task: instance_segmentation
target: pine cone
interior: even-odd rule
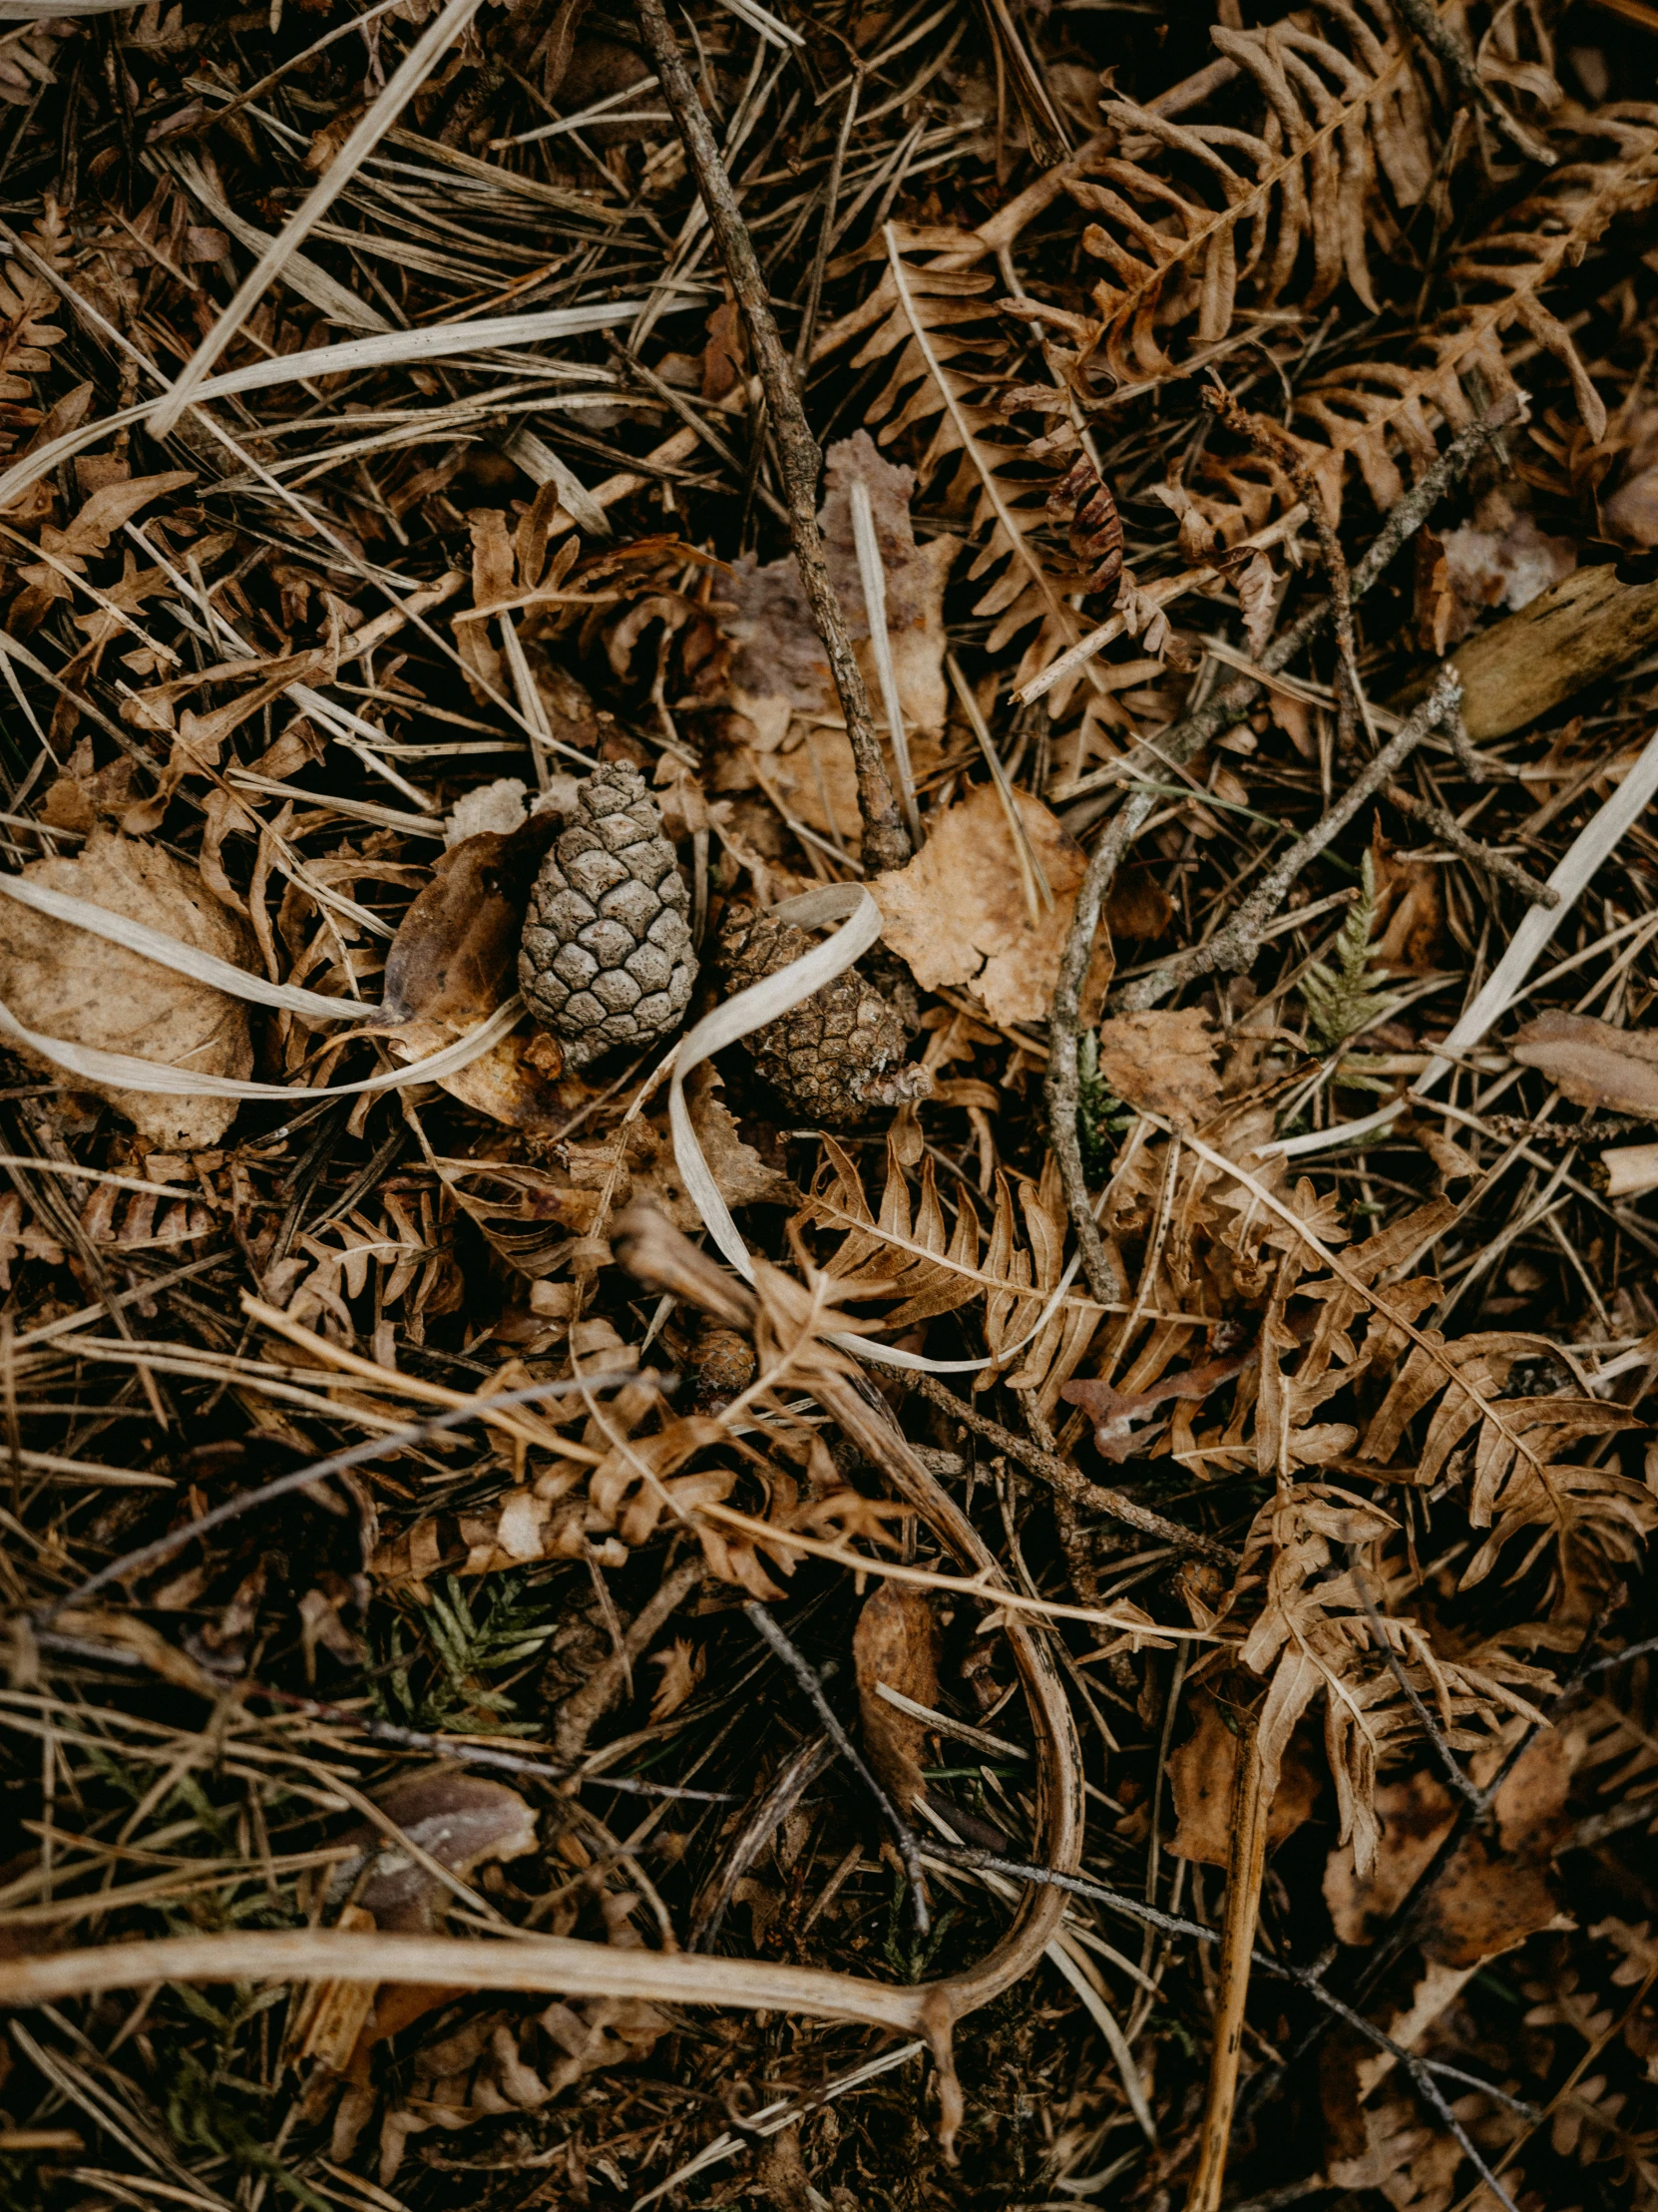
[[[877,1109],[932,1094],[932,1074],[918,1064],[905,1063],[906,1032],[899,1014],[873,983],[855,967],[744,1041],[761,1075],[790,1112],[811,1123],[832,1127],[854,1126]],[[748,987],[802,956],[813,944],[808,933],[737,904],[728,910],[719,946],[722,983],[730,994]]]
[[[580,1068],[615,1047],[646,1045],[677,1027],[688,1004],[696,970],[687,917],[688,895],[654,802],[635,768],[615,761],[600,767],[578,787],[574,819],[557,835],[532,889],[519,960],[519,982],[534,1014],[564,1041],[568,1064]]]

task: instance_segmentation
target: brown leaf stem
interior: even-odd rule
[[[1200,2138],[1198,2171],[1187,2199],[1187,2212],[1218,2212],[1236,2099],[1245,2010],[1266,1855],[1272,1791],[1255,1726],[1251,1726],[1233,1812],[1226,1911],[1219,1966],[1219,1991],[1213,2025],[1209,2085]]]

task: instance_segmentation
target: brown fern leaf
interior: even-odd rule
[[[1464,1569],[1459,1586],[1467,1588],[1489,1574],[1506,1543],[1528,1528],[1559,1539],[1571,1530],[1613,1559],[1627,1559],[1658,1518],[1658,1509],[1642,1485],[1609,1470],[1572,1463],[1563,1456],[1584,1441],[1641,1426],[1637,1418],[1616,1404],[1572,1394],[1502,1397],[1517,1363],[1554,1350],[1545,1340],[1510,1332],[1478,1333],[1449,1344],[1435,1332],[1423,1332],[1366,1430],[1358,1458],[1415,1486],[1432,1488],[1446,1476],[1456,1448],[1469,1444],[1467,1513],[1473,1527],[1491,1532]],[[1427,1433],[1405,1467],[1393,1468],[1413,1422],[1432,1407]],[[1380,1311],[1371,1328],[1388,1328]]]
[[[1068,188],[1074,201],[1099,219],[1084,233],[1084,246],[1111,269],[1094,294],[1102,319],[1097,339],[1108,366],[1123,381],[1169,374],[1174,366],[1160,334],[1195,320],[1194,342],[1214,343],[1232,330],[1241,291],[1261,310],[1281,297],[1306,253],[1311,255],[1310,281],[1297,294],[1299,305],[1316,308],[1346,278],[1368,310],[1379,310],[1367,257],[1371,236],[1391,247],[1398,233],[1389,204],[1407,210],[1424,197],[1432,175],[1436,140],[1417,55],[1386,9],[1328,0],[1320,13],[1345,36],[1345,47],[1292,17],[1255,31],[1213,30],[1214,44],[1260,89],[1266,115],[1257,133],[1205,123],[1176,123],[1125,100],[1107,101],[1103,113],[1124,134],[1125,152],[1096,166],[1103,183],[1077,179]],[[1157,158],[1172,174],[1147,166]]]
[[[1604,435],[1606,409],[1564,324],[1546,305],[1544,294],[1578,264],[1615,218],[1649,208],[1658,198],[1658,106],[1619,103],[1601,111],[1581,127],[1584,139],[1610,142],[1606,157],[1563,165],[1491,229],[1458,251],[1447,273],[1463,302],[1424,332],[1412,360],[1366,362],[1314,380],[1297,397],[1297,420],[1316,434],[1297,433],[1328,500],[1338,501],[1346,459],[1353,457],[1374,500],[1385,508],[1406,488],[1399,453],[1419,467],[1434,458],[1438,422],[1461,428],[1484,406],[1516,388],[1507,357],[1510,345],[1530,340],[1556,356],[1568,374],[1581,418],[1594,439]]]
[[[1049,496],[1046,510],[1055,521],[1069,517],[1068,531],[1071,554],[1088,569],[1083,590],[1099,596],[1102,603],[1097,612],[1101,617],[1116,599],[1122,576],[1122,527],[1114,499],[1087,453],[1080,454],[1064,479]]]

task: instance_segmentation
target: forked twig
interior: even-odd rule
[[[1092,851],[1077,894],[1052,998],[1046,1088],[1050,1137],[1084,1271],[1095,1298],[1107,1306],[1125,1298],[1126,1286],[1093,1218],[1077,1125],[1079,1095],[1078,1043],[1081,991],[1109,889],[1121,860],[1161,797],[1144,788],[1129,791]],[[1510,393],[1486,415],[1460,432],[1419,482],[1390,510],[1382,528],[1351,575],[1351,597],[1363,597],[1482,449],[1520,411],[1521,397]],[[1129,755],[1128,769],[1148,772],[1161,763],[1185,761],[1247,713],[1263,688],[1254,677],[1241,677],[1158,736],[1157,754]],[[1315,604],[1259,658],[1264,672],[1280,673],[1333,617],[1329,598]]]
[[[1527,870],[1470,835],[1446,808],[1420,797],[1394,782],[1389,784],[1385,794],[1389,802],[1409,817],[1428,823],[1440,838],[1466,859],[1504,883],[1532,903],[1552,909],[1560,905],[1559,891],[1531,875]]]

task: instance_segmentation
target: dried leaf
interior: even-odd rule
[[[518,1793],[503,1783],[439,1767],[402,1779],[379,1796],[380,1809],[431,1859],[462,1878],[484,1863],[510,1861],[537,1849],[536,1814]],[[358,1855],[339,1863],[328,1890],[331,1899],[351,1898],[384,1931],[432,1933],[452,1894],[424,1867],[372,1825],[364,1823],[341,1840],[355,1847]]]
[[[1522,1027],[1512,1038],[1509,1049],[1520,1065],[1538,1070],[1576,1106],[1639,1114],[1658,1115],[1658,1034],[1626,1030],[1586,1016],[1551,1010]]]
[[[1168,1770],[1178,1828],[1168,1848],[1178,1857],[1223,1867],[1230,1863],[1233,1815],[1243,1755],[1243,1739],[1221,1702],[1200,1688],[1191,1694],[1198,1724],[1193,1734],[1170,1754]],[[1275,1848],[1311,1817],[1319,1791],[1319,1774],[1300,1744],[1294,1741],[1282,1764],[1270,1807],[1268,1848]]]
[[[462,1028],[496,1010],[515,987],[518,952],[530,887],[558,825],[555,815],[534,815],[508,836],[486,829],[452,844],[433,865],[433,878],[406,911],[387,959],[383,996],[390,1019],[401,1021],[416,1016]]]
[[[1216,1068],[1217,1043],[1200,1008],[1178,1010],[1156,1009],[1113,1018],[1100,1024],[1097,1033],[1098,1076],[1107,1089],[1128,1104],[1186,1126],[1202,1120],[1220,1102],[1220,1078]]]
[[[871,887],[884,916],[883,939],[907,961],[924,990],[967,983],[977,992],[994,1022],[1038,1022],[1046,1016],[1084,862],[1081,852],[1049,810],[1024,792],[1013,794],[1028,837],[1052,892],[1052,903],[1033,925],[1012,829],[996,787],[985,783],[933,820],[926,845],[902,870],[883,873]]]
[[[830,447],[827,457],[826,498],[820,517],[826,563],[839,592],[847,624],[873,696],[880,696],[870,646],[850,510],[850,483],[858,476],[868,485],[886,584],[886,618],[902,710],[910,733],[942,731],[948,710],[943,606],[944,583],[957,548],[955,539],[939,535],[918,548],[909,514],[915,474],[883,457],[865,430]],[[738,562],[729,589],[737,611],[722,626],[734,645],[730,702],[754,724],[761,753],[777,749],[795,717],[839,719],[839,705],[824,648],[811,618],[797,564],[791,558],[760,567]]]
[[[928,1737],[927,1725],[879,1696],[877,1685],[883,1683],[919,1704],[937,1707],[939,1690],[935,1650],[936,1626],[932,1609],[922,1589],[883,1581],[867,1596],[858,1618],[853,1645],[864,1745],[872,1767],[901,1809],[908,1811],[925,1790],[921,1768]]]
[[[43,1036],[212,1075],[244,1079],[252,1072],[252,1054],[246,1008],[229,995],[66,922],[14,905],[0,937],[0,998],[23,1025]],[[96,828],[80,855],[32,861],[22,872],[24,879],[124,916],[205,953],[251,971],[256,962],[248,931],[205,888],[193,867],[161,848]],[[82,1081],[75,1086],[101,1096],[158,1144],[189,1151],[208,1147],[226,1132],[237,1112],[236,1101],[133,1092]]]

